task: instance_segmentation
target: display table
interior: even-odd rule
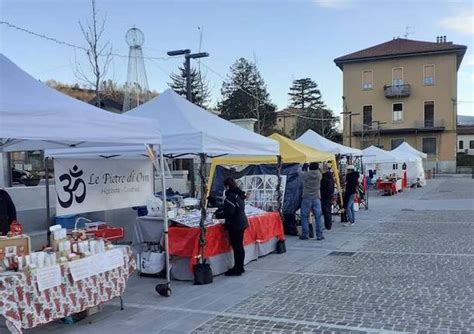
[[[402,179],[398,179],[396,180],[380,180],[377,185],[378,189],[386,194],[391,195],[389,196],[396,194],[400,191],[402,191]]]
[[[29,329],[82,311],[108,301],[123,294],[129,277],[136,269],[135,261],[132,256],[131,247],[121,247],[115,249],[123,253],[123,264],[114,269],[90,276],[81,280],[73,281],[68,263],[60,265],[62,283],[58,286],[40,291],[37,282],[36,275],[30,273],[16,272],[9,272],[0,274],[0,313],[6,320],[7,326],[11,333],[22,333],[22,329]]]
[[[278,240],[284,240],[284,234],[282,221],[278,212],[272,212],[248,217],[249,225],[244,234],[244,244],[246,253],[245,264],[274,251]],[[169,235],[170,255],[173,256],[171,270],[172,275],[175,279],[184,280],[193,280],[192,268],[197,262],[197,258],[200,252],[199,237],[200,233],[200,228],[174,227],[169,227]],[[222,274],[233,266],[233,257],[226,228],[224,224],[218,224],[207,227],[206,237],[205,258],[208,259],[214,275]]]

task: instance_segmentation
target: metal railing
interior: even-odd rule
[[[432,120],[433,119],[429,120],[417,121],[415,123],[415,127],[419,129],[439,128],[443,128],[445,127],[445,123],[444,119],[438,119]]]
[[[390,98],[406,97],[410,96],[410,85],[408,84],[404,84],[400,85],[396,85],[384,86],[385,96],[385,97]]]

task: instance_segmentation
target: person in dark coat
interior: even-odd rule
[[[353,225],[355,222],[355,216],[354,203],[355,197],[358,191],[359,183],[359,178],[360,176],[353,165],[346,166],[346,183],[344,196],[344,200],[345,210],[347,214],[348,223],[344,223],[344,225],[349,226]]]
[[[216,218],[225,219],[225,223],[228,231],[230,244],[233,250],[234,258],[234,267],[229,270],[224,274],[227,276],[239,276],[245,272],[244,265],[245,253],[243,241],[245,229],[248,227],[248,221],[245,212],[245,201],[246,195],[237,185],[233,178],[229,177],[224,180],[225,192],[225,198],[223,207],[216,213]]]
[[[4,190],[0,188],[0,235],[7,235],[10,229],[11,224],[16,221],[17,217],[16,209],[14,204],[11,198],[8,193]]]
[[[320,190],[321,194],[321,199],[322,211],[324,219],[324,224],[326,229],[329,230],[332,228],[332,205],[334,194],[334,178],[332,173],[330,169],[326,169],[323,173],[321,181],[321,186]]]

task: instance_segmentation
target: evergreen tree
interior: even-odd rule
[[[257,133],[266,135],[272,133],[276,120],[275,105],[271,103],[266,87],[265,83],[258,70],[255,64],[243,58],[239,58],[230,68],[230,76],[228,80],[224,81],[221,90],[223,100],[218,104],[218,108],[221,113],[221,117],[228,119],[254,118],[257,119],[256,128]]]
[[[202,107],[206,109],[210,98],[210,92],[208,84],[205,79],[197,69],[192,67],[190,76],[191,80],[191,98],[193,103]],[[167,85],[172,89],[178,94],[185,97],[187,96],[186,79],[186,74],[185,65],[179,67],[179,74],[174,73],[169,76],[172,81]]]
[[[321,135],[327,138],[331,138],[337,133],[336,124],[338,119],[334,116],[332,111],[324,103],[318,86],[311,78],[304,78],[302,79],[294,80],[289,93],[291,102],[290,106],[298,110],[298,116],[295,128],[295,137],[298,137],[303,134],[306,130],[311,129],[317,132]]]

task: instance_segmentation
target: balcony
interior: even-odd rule
[[[431,120],[417,121],[413,123],[407,124],[407,126],[401,127],[399,123],[396,125],[389,123],[378,126],[377,124],[368,125],[358,124],[353,124],[352,129],[352,136],[363,136],[378,135],[379,133],[382,135],[391,135],[414,134],[422,132],[440,132],[445,130],[445,119],[437,119],[435,120]]]
[[[417,121],[415,122],[415,126],[418,130],[431,131],[444,130],[445,128],[445,123],[444,119],[437,119],[435,120],[431,120]]]
[[[398,85],[384,86],[385,96],[387,98],[399,98],[406,97],[410,96],[410,85],[408,84],[401,84],[403,85]]]

